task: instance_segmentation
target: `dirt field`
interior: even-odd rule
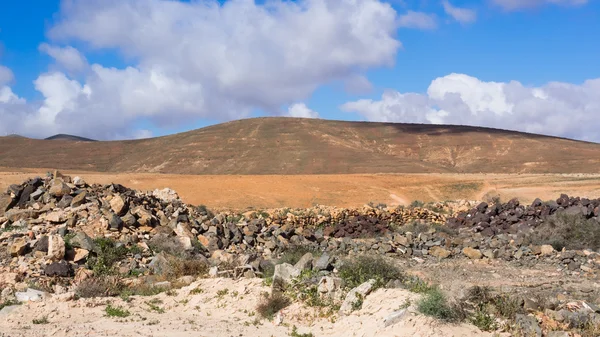
[[[79,175],[89,183],[107,184],[113,182],[141,190],[150,190],[168,187],[176,190],[185,202],[196,205],[202,204],[215,209],[236,209],[288,207],[298,208],[309,207],[317,204],[344,207],[355,207],[371,202],[391,205],[410,204],[413,200],[430,201],[438,201],[462,199],[475,200],[483,200],[490,196],[499,195],[503,201],[517,196],[522,202],[529,202],[538,197],[543,200],[556,199],[562,192],[575,196],[595,198],[600,197],[600,175],[568,174],[412,174],[313,175],[277,175],[249,176],[227,175],[175,175],[138,173],[118,174],[70,171],[63,172],[72,176]],[[20,183],[29,177],[44,176],[48,170],[37,170],[29,169],[16,172],[12,169],[0,169],[0,190],[4,190],[9,184]]]

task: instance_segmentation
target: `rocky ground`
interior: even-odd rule
[[[472,336],[489,334],[565,336],[596,336],[600,330],[600,296],[598,278],[600,267],[600,200],[563,196],[555,200],[522,205],[518,200],[494,203],[460,201],[398,207],[371,204],[358,208],[315,207],[306,209],[277,209],[213,212],[205,207],[184,204],[174,190],[166,189],[143,193],[118,184],[88,185],[84,179],[55,173],[10,186],[0,197],[0,262],[1,312],[0,332],[6,335],[127,335],[286,336],[384,335],[397,336]]]

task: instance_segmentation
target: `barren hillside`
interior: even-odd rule
[[[104,172],[147,172],[189,174],[324,174],[391,173],[600,173],[600,144],[582,142],[559,138],[479,127],[338,121],[289,118],[255,118],[230,122],[169,136],[129,141],[92,142],[65,140],[39,140],[24,138],[0,137],[0,166],[20,168],[49,168],[88,170]]]

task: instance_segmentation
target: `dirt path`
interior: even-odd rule
[[[244,176],[230,175],[219,176],[148,174],[113,174],[89,172],[65,171],[67,174],[80,176],[90,183],[106,184],[113,182],[137,189],[146,190],[169,187],[177,191],[186,202],[194,205],[204,204],[211,208],[231,208],[236,209],[286,207],[303,208],[318,204],[345,207],[356,207],[371,202],[393,205],[408,204],[415,200],[427,201],[437,201],[461,199],[480,200],[490,191],[499,194],[503,201],[517,196],[523,202],[529,202],[538,197],[544,200],[555,199],[562,193],[578,196],[596,198],[600,196],[600,175],[551,175],[449,174],[387,174],[353,175]],[[12,169],[0,170],[0,190],[5,189],[8,185],[21,182],[29,177],[46,175],[44,170],[25,170],[17,172]]]

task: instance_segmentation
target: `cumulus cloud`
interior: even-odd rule
[[[573,6],[579,6],[587,4],[589,0],[492,0],[493,3],[508,11],[512,11],[536,7],[544,5],[550,5]]]
[[[57,64],[64,68],[68,71],[75,72],[79,72],[83,71],[88,67],[88,63],[84,55],[83,55],[76,49],[70,46],[63,47],[55,46],[50,45],[46,43],[42,43],[39,47],[39,50],[47,54],[56,60]]]
[[[398,27],[412,28],[424,30],[431,30],[437,28],[437,22],[436,17],[432,14],[422,12],[418,12],[409,10],[398,18]]]
[[[431,83],[426,94],[414,93],[402,93],[392,90],[385,91],[380,100],[364,99],[347,103],[341,106],[342,111],[356,112],[364,116],[367,120],[374,121],[448,124],[482,126],[553,135],[592,141],[600,141],[600,136],[597,131],[600,127],[600,120],[597,116],[600,109],[600,79],[590,79],[581,84],[573,84],[557,82],[551,82],[539,87],[528,87],[516,81],[506,82],[488,82],[463,74],[453,74],[435,79]]]
[[[465,8],[461,8],[453,6],[448,0],[443,0],[442,3],[445,13],[450,16],[455,20],[459,22],[464,24],[471,23],[476,21],[477,17],[475,10]]]
[[[296,103],[291,105],[288,109],[288,114],[290,117],[311,118],[318,118],[320,115],[316,112],[307,107],[304,103]]]
[[[233,0],[222,3],[212,0],[187,2],[160,0],[118,0],[96,1],[72,0],[62,2],[61,10],[48,32],[50,42],[40,45],[39,49],[56,60],[57,67],[39,76],[34,85],[44,98],[38,105],[27,104],[26,118],[20,119],[21,132],[36,136],[47,136],[52,133],[72,133],[100,139],[147,137],[147,131],[133,128],[140,119],[146,119],[162,126],[176,126],[198,118],[209,118],[222,121],[247,117],[257,108],[269,114],[279,114],[279,107],[306,99],[321,85],[341,81],[348,91],[366,91],[372,87],[363,74],[373,67],[392,66],[401,43],[395,38],[398,15],[390,4],[382,0],[306,0],[294,1],[274,0],[260,4],[246,0]],[[84,55],[70,45],[84,45],[86,50],[118,53],[131,65],[121,69],[98,64],[89,64]],[[312,116],[317,114],[303,105],[292,105],[290,113]]]
[[[13,80],[13,75],[12,71],[8,68],[4,66],[0,65],[0,86],[3,86]]]

